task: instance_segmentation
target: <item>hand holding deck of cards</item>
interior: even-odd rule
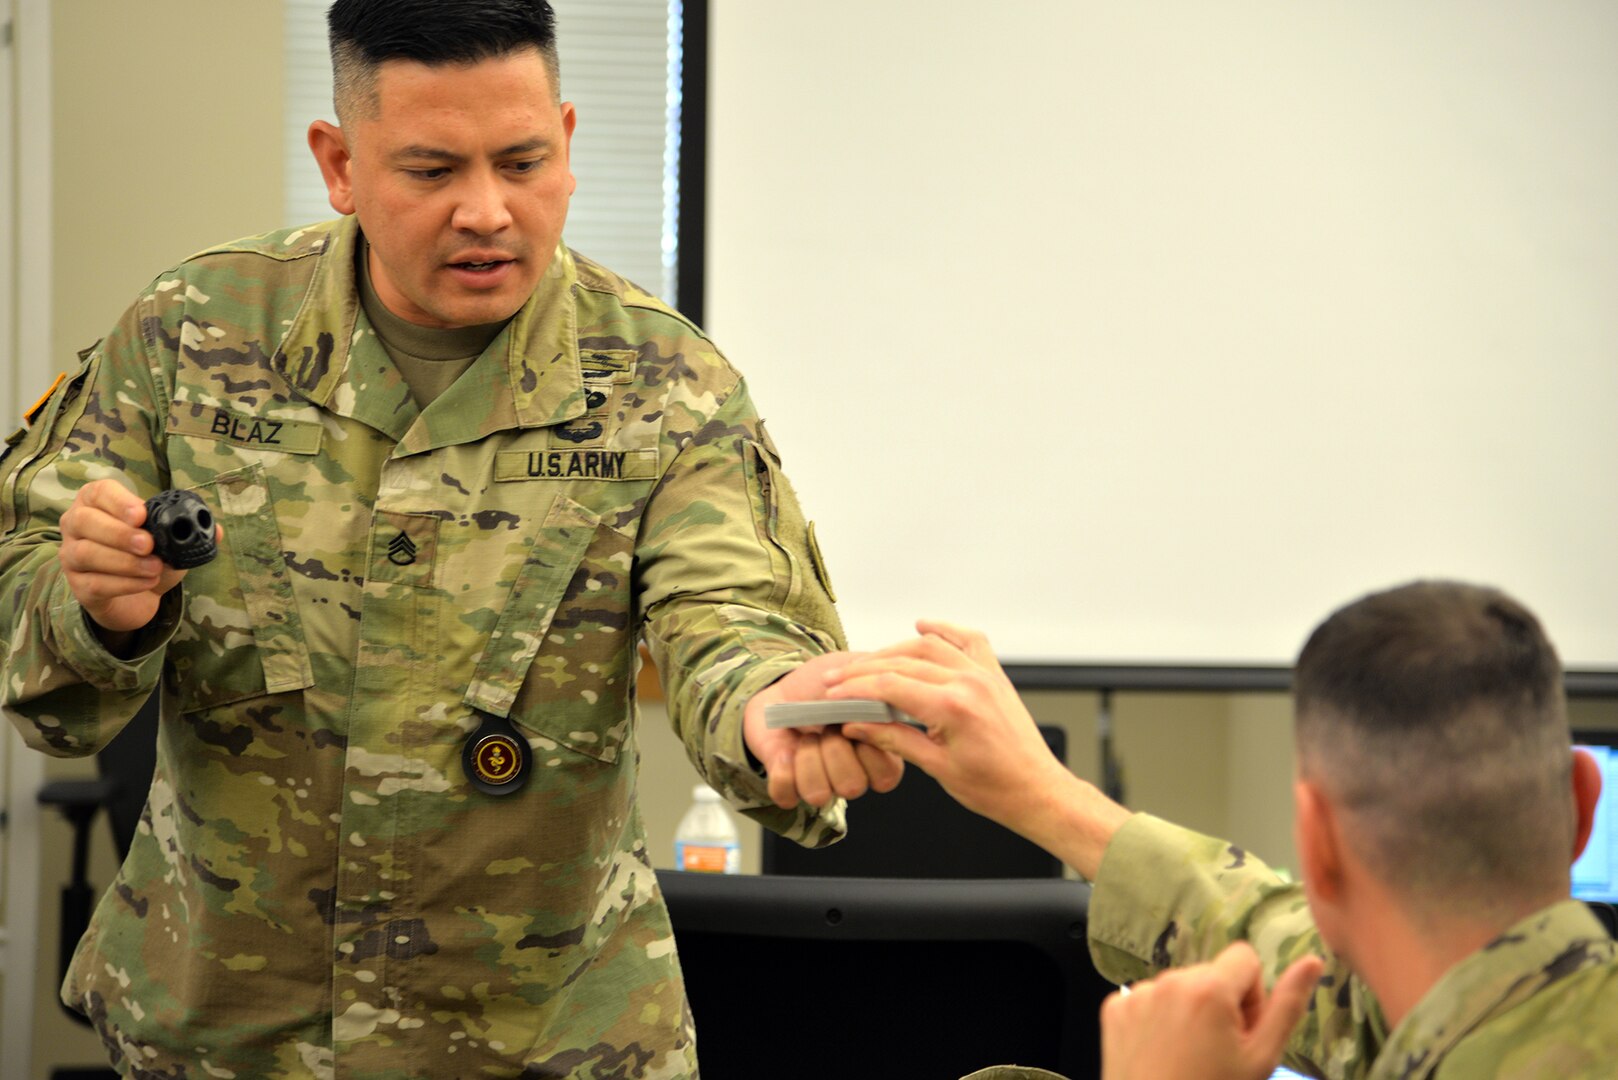
[[[839,725],[846,723],[902,723],[925,731],[924,724],[880,701],[855,699],[840,700],[771,703],[765,707],[765,727],[773,729]]]

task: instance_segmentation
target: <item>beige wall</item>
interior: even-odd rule
[[[60,365],[69,366],[75,351],[98,339],[156,274],[204,246],[282,225],[282,6],[262,1],[223,4],[206,0],[64,0],[53,5],[53,343]]]
[[[279,226],[282,206],[282,121],[281,4],[264,1],[222,4],[212,0],[61,0],[52,5],[52,341],[55,366],[70,368],[77,350],[98,339],[158,273],[203,246]],[[68,880],[71,830],[53,813],[44,818],[40,943],[33,1075],[44,1077],[51,1065],[99,1063],[106,1059],[98,1039],[63,1015],[55,1003],[58,889]],[[97,829],[92,882],[105,889],[115,868],[104,820]],[[49,779],[94,775],[91,763],[51,761]]]

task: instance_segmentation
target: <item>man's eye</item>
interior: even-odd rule
[[[417,179],[428,181],[436,180],[448,175],[448,170],[444,168],[434,168],[430,169],[411,169],[405,171],[411,176]]]
[[[543,164],[543,159],[534,159],[530,160],[515,161],[508,163],[508,168],[512,171],[519,174],[526,174],[537,170]]]

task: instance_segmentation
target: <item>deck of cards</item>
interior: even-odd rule
[[[851,699],[834,701],[786,702],[770,704],[765,707],[766,728],[773,729],[838,725],[846,723],[898,723],[924,730],[926,725],[880,701]]]

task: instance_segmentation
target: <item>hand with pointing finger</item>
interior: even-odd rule
[[[1108,997],[1101,1012],[1103,1080],[1262,1080],[1272,1074],[1323,970],[1323,961],[1314,955],[1298,960],[1281,974],[1268,996],[1264,993],[1262,964],[1252,946],[1244,941],[1227,946],[1212,962],[1169,971]]]

